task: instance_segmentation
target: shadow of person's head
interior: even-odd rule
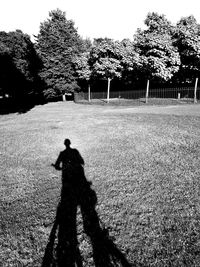
[[[71,143],[70,139],[66,138],[64,141],[64,144],[66,148],[69,148],[71,144]]]

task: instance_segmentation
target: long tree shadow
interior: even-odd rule
[[[68,177],[68,181],[64,180],[67,177],[63,177],[63,180],[61,194],[61,199],[57,209],[56,217],[50,234],[48,243],[46,247],[44,256],[43,258],[42,267],[62,267],[66,266],[73,267],[82,267],[83,263],[81,254],[79,248],[76,225],[77,208],[79,205],[83,219],[83,227],[90,240],[92,246],[94,263],[96,267],[104,267],[119,266],[126,267],[131,266],[130,264],[122,253],[113,242],[109,236],[108,230],[101,227],[99,218],[95,208],[97,201],[96,193],[91,187],[91,182],[88,182],[84,174],[84,170],[81,164],[75,166],[71,166],[67,168]],[[69,182],[70,178],[73,178],[73,182]],[[63,176],[67,174],[63,172]],[[79,151],[73,150],[77,153]]]

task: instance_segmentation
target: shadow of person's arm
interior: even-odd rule
[[[61,166],[60,166],[63,160],[62,157],[63,159],[62,153],[63,152],[61,152],[58,157],[55,163],[56,164],[51,164],[51,166],[52,166],[57,170],[62,170]]]

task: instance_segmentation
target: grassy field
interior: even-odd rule
[[[146,104],[146,99],[144,98],[131,99],[117,98],[110,98],[109,103],[110,106],[146,106],[150,105],[150,106],[154,105],[158,106],[159,105],[181,105],[194,103],[194,100],[191,98],[183,98],[179,100],[174,98],[148,98],[148,102]],[[76,102],[80,104],[93,105],[107,105],[107,99],[91,99],[91,101],[89,103],[88,100],[79,100]]]
[[[55,216],[60,194],[61,185],[60,174],[50,166],[64,147],[63,142],[64,138],[70,138],[73,146],[77,148],[85,160],[85,171],[87,179],[91,181],[98,198],[97,211],[100,219],[109,232],[114,242],[132,266],[200,266],[200,144],[200,105],[157,107],[128,107],[84,105],[58,102],[36,107],[25,114],[15,114],[0,116],[0,170],[1,174],[0,185],[0,266],[6,267],[17,266],[41,266],[42,259]],[[79,231],[80,248],[82,253],[84,266],[93,266],[90,241],[84,232]]]

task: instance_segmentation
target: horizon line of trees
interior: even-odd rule
[[[140,84],[148,79],[158,83],[172,83],[176,84],[193,82],[195,78],[199,76],[200,70],[200,26],[192,15],[187,17],[183,17],[174,25],[164,16],[154,12],[148,13],[145,20],[146,30],[138,29],[133,36],[133,40],[125,39],[121,41],[117,41],[109,38],[98,38],[93,40],[81,38],[72,20],[67,20],[65,12],[58,9],[49,12],[49,18],[40,24],[40,29],[34,44],[28,35],[19,30],[11,32],[0,32],[0,96],[5,97],[11,97],[17,101],[38,96],[47,99],[71,92],[82,90],[86,90],[92,84],[96,84],[100,81],[106,79],[108,83],[108,91],[112,80],[118,81],[120,86],[126,89]]]

